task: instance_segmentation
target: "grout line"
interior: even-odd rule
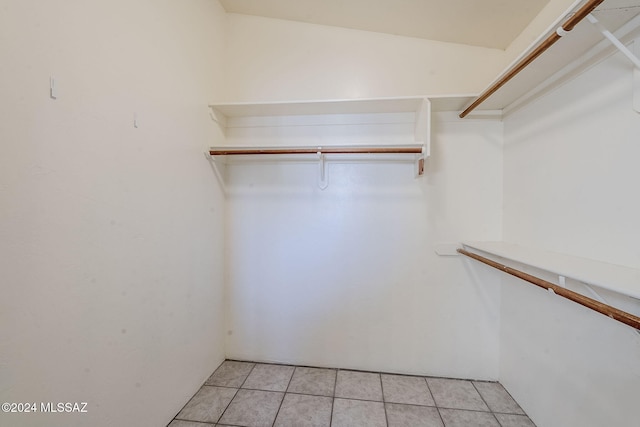
[[[443,427],[445,427],[445,425],[444,420],[440,411],[440,408],[436,407],[437,412],[439,416]]]
[[[236,391],[231,399],[222,412],[215,423],[213,424],[215,425],[221,420],[226,411],[229,407],[237,395],[240,389],[236,389]]]
[[[515,415],[526,415],[525,411],[524,410],[502,383],[501,383],[498,381],[496,381],[497,385],[498,383],[502,388],[513,401],[521,412],[517,413],[512,413]],[[503,412],[499,412],[497,413],[501,413]],[[504,414],[508,414],[510,413],[506,413]]]
[[[333,425],[332,424],[333,418],[334,406],[336,398],[336,391],[338,376],[339,368],[337,371],[336,369],[336,374],[334,383],[332,401],[331,408],[330,421],[329,426]]]
[[[388,416],[387,411],[385,400],[384,392],[384,388],[382,380],[382,373],[378,373],[378,376],[380,381],[382,398],[383,409],[385,414],[385,419],[387,427],[389,424]]]
[[[524,416],[528,416],[527,414],[523,413],[510,412],[496,411],[490,411],[497,414],[506,415],[511,415]]]
[[[276,390],[271,390],[255,388],[242,388],[242,390],[254,391],[258,391],[272,393],[284,393],[289,394],[309,396],[318,397],[327,397],[332,398],[332,395],[322,394],[314,394],[310,393],[296,392]],[[239,390],[238,387],[225,386],[211,385],[205,385],[202,387],[210,387],[225,388]],[[355,400],[363,400],[368,401],[365,399],[352,399]],[[430,406],[428,405],[415,405],[418,406]]]
[[[288,393],[289,391],[290,386],[292,382],[294,376],[298,367],[296,366],[295,365],[293,370],[287,386],[285,390],[285,393]]]
[[[385,403],[379,400],[370,400],[357,398],[343,397],[335,397],[335,399],[348,400],[350,400],[362,402],[381,403]],[[410,405],[413,406],[422,406],[420,405]],[[390,402],[388,403],[392,403],[394,402]],[[318,396],[321,397],[323,396]]]
[[[324,397],[333,398],[333,396],[327,395],[312,394],[308,393],[294,392],[286,392],[286,394],[299,395],[303,396],[318,397]]]
[[[441,411],[443,409],[482,413],[491,413],[497,423],[501,425],[495,414],[513,415],[529,417],[505,388],[497,381],[471,380],[462,380],[458,378],[449,378],[451,379],[470,382],[489,411],[477,410],[443,406],[439,406],[429,385],[429,378],[438,379],[438,378],[449,379],[446,377],[439,377],[369,371],[350,369],[317,367],[313,366],[255,362],[227,359],[225,361],[234,361],[253,364],[239,387],[234,387],[210,384],[203,383],[198,392],[205,387],[214,387],[232,389],[236,390],[233,396],[222,412],[217,421],[219,423],[240,390],[245,390],[278,393],[282,393],[282,399],[274,420],[271,426],[274,426],[287,394],[321,397],[331,397],[330,426],[333,420],[336,399],[370,402],[381,402],[378,400],[374,400],[336,396],[338,378],[340,371],[350,372],[373,373],[379,375],[382,396],[382,400],[387,426],[389,422],[386,406],[387,402],[384,395],[384,387],[382,379],[382,374],[412,377],[419,377],[424,379],[429,393],[433,401],[433,405],[426,405],[403,403],[401,404],[418,407],[435,407],[437,411],[443,426],[445,426]],[[292,382],[297,367],[329,370],[335,372],[335,378],[332,396],[311,394],[288,391]],[[294,368],[287,385],[285,391],[267,390],[252,388],[242,388],[258,364],[284,366],[289,366]],[[489,406],[485,398],[480,392],[475,382],[497,383],[501,386],[516,404],[521,412],[509,412],[493,411]],[[178,418],[178,414],[191,402],[197,391],[172,419],[169,424],[175,420],[188,421],[204,425],[216,425],[205,422]],[[220,369],[221,364],[212,375]]]
[[[356,372],[393,375],[400,376],[425,378],[442,379],[465,381],[472,381],[494,383],[499,383],[499,381],[468,378],[463,378],[447,376],[421,375],[423,374],[404,373],[392,371],[388,372],[377,371],[352,368],[339,368],[322,366],[302,365],[298,365],[289,363],[267,362],[258,362],[241,359],[224,359],[227,361],[257,364],[296,367],[331,370],[336,371]]]
[[[438,406],[438,408],[450,410],[454,410],[471,412],[482,413],[494,413],[491,411],[479,410],[471,409],[467,409],[456,407],[442,406]],[[507,414],[510,415],[517,415],[515,414]]]
[[[269,390],[253,388],[245,388],[239,389],[236,387],[221,386],[209,385],[205,385],[205,387],[212,387],[233,389],[238,390],[257,391],[269,393],[274,393],[289,394],[306,396],[317,397],[322,397],[335,398],[336,396],[316,394],[305,393],[274,390]],[[339,398],[345,400],[353,400],[367,402],[377,402],[379,403],[384,401],[378,400],[366,399],[360,398],[348,397],[344,397],[340,396]],[[434,405],[423,405],[406,403],[390,402],[388,403],[395,403],[413,406],[430,407],[434,407]],[[485,411],[475,411],[478,412],[487,412]],[[514,415],[523,415],[521,414],[511,414]],[[334,395],[335,393],[335,385],[334,387]]]
[[[340,368],[322,366],[308,365],[301,365],[289,363],[273,362],[267,362],[253,361],[241,359],[224,359],[227,361],[257,364],[268,365],[285,366],[306,368],[321,369],[331,370],[336,371],[340,369]]]
[[[177,421],[185,421],[191,423],[197,424],[201,424],[204,426],[216,426],[216,423],[210,423],[201,421],[197,421],[179,418],[175,418],[170,422]]]
[[[253,363],[253,365],[251,369],[241,384],[238,388],[240,389],[246,382],[248,378],[251,374],[257,365],[257,363]]]
[[[437,403],[434,395],[430,388],[430,387],[428,383],[427,377],[423,377],[427,386],[428,391],[434,403],[434,407],[435,407],[442,424],[443,427],[445,427],[445,423]]]
[[[276,425],[275,424],[282,406],[288,390],[292,381],[293,376],[295,372],[296,367],[294,365],[294,368],[289,379],[287,386],[284,392],[277,412],[272,423],[272,427]]]
[[[242,386],[246,381],[249,376],[253,371],[254,367],[255,368],[256,364],[254,363],[251,369],[240,386],[240,387],[236,389],[236,391],[234,395],[227,405],[218,418],[216,423],[218,423],[222,418],[233,401],[236,397]],[[230,388],[232,387],[228,387],[226,388]]]
[[[502,426],[502,425],[499,421],[495,415],[495,413],[491,412],[465,409],[453,408],[437,407],[438,412],[442,421],[444,426],[446,427],[446,425],[443,418],[442,417],[441,410],[448,410],[466,412],[472,412],[482,414],[488,414],[492,415],[498,424],[498,426]],[[517,415],[515,414],[506,414],[509,415]]]
[[[221,388],[228,388],[237,390],[256,391],[267,393],[277,393],[284,394],[288,392],[283,391],[273,390],[269,390],[253,388],[241,388],[241,389],[233,387],[219,387]],[[287,393],[290,394],[304,394],[302,393]],[[217,387],[219,386],[206,386],[209,387]],[[314,395],[309,395],[312,396]]]
[[[434,403],[434,407],[435,407],[442,424],[443,427],[445,427],[445,423],[435,398],[435,396],[431,390],[428,382],[427,377],[424,377],[425,382],[427,386],[428,391],[431,396]]]
[[[424,408],[436,408],[436,406],[430,405],[425,405],[410,403],[394,402],[388,401],[384,401],[386,402],[381,402],[383,403],[393,405],[409,406],[413,407]],[[345,398],[341,398],[339,399],[348,400],[354,400],[368,402],[377,402],[379,403],[381,401],[375,401],[359,399]],[[479,412],[483,412],[481,411],[476,411]]]
[[[480,391],[476,386],[473,381],[470,381],[471,384],[481,398],[481,399],[487,408],[488,408],[489,412],[493,412],[491,408],[488,404],[486,400]]]
[[[433,402],[434,402],[434,406],[436,407],[438,406],[434,395],[430,388],[427,378],[428,377],[423,377],[427,386],[428,391],[431,397]]]

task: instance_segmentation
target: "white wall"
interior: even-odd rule
[[[508,67],[512,61],[516,59],[538,39],[540,35],[545,33],[549,27],[551,27],[559,17],[563,16],[578,0],[549,0],[547,4],[529,24],[508,47],[505,51],[505,61],[504,66]],[[565,23],[563,19],[560,24]],[[491,82],[486,82],[487,85]]]
[[[640,199],[636,196],[640,173],[636,160],[640,157],[640,116],[632,110],[632,73],[630,64],[620,55],[615,55],[547,96],[508,117],[505,123],[504,182],[504,240],[549,250],[639,268],[640,258],[635,239],[639,232]],[[501,380],[539,427],[598,426],[634,426],[640,416],[637,400],[640,390],[640,337],[628,328],[601,315],[545,293],[513,279],[504,278],[502,287]],[[640,314],[640,306],[637,301],[628,308]]]
[[[502,123],[453,120],[439,122],[434,129],[433,157],[428,161],[426,179],[414,179],[413,165],[380,162],[334,163],[329,164],[329,188],[322,192],[317,185],[318,163],[242,162],[228,168],[228,317],[227,356],[234,358],[463,377],[495,379],[498,372],[499,286],[483,285],[485,278],[463,268],[462,259],[437,257],[434,252],[435,244],[470,239],[501,239]],[[470,92],[480,91],[482,82],[499,70],[502,51],[299,23],[231,14],[229,38],[229,97],[239,101],[354,98]],[[298,131],[296,144],[303,144],[316,136]],[[486,272],[495,284],[498,277]],[[385,144],[380,138],[372,143]]]
[[[0,402],[88,402],[88,414],[0,414],[0,424],[13,426],[52,425],[114,425],[159,426],[168,422],[224,357],[222,291],[224,201],[211,168],[203,157],[203,148],[220,135],[208,117],[207,103],[222,92],[225,14],[216,1],[59,1],[7,0],[0,7],[1,146],[0,167]],[[49,76],[55,76],[60,87],[58,99],[49,99]],[[133,128],[134,112],[139,116],[139,128]]]
[[[233,70],[228,79],[229,101],[240,101],[361,98],[470,93],[477,93],[500,71],[506,62],[504,51],[340,28],[235,14],[229,14],[229,68]]]
[[[439,121],[434,132],[433,157],[427,161],[427,177],[415,180],[412,163],[374,162],[329,162],[329,187],[323,191],[317,187],[318,169],[317,162],[241,162],[228,166],[228,212],[229,290],[227,355],[233,358],[474,378],[498,378],[499,286],[483,283],[497,283],[497,273],[487,272],[480,275],[464,268],[459,257],[438,257],[434,252],[434,244],[464,239],[499,239],[501,223],[501,122]]]
[[[505,123],[505,178],[505,234],[505,238],[559,252],[640,268],[640,257],[633,237],[638,228],[637,220],[640,215],[640,199],[633,197],[634,185],[640,177],[640,170],[636,166],[636,160],[640,155],[640,145],[636,142],[640,129],[640,116],[632,109],[633,91],[631,66],[623,56],[616,55],[521,112],[509,116]]]

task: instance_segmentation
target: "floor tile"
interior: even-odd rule
[[[216,424],[206,423],[197,422],[178,420],[174,420],[166,427],[214,427],[215,425]]]
[[[334,401],[331,427],[386,427],[386,419],[384,407],[382,402],[377,402],[342,399],[336,398]]]
[[[534,423],[525,415],[503,414],[495,414],[495,415],[499,422],[502,427],[536,427]]]
[[[501,427],[492,413],[488,412],[482,412],[451,409],[439,409],[440,413],[444,422],[445,427]]]
[[[332,408],[332,398],[324,396],[316,396],[295,394],[287,393],[285,396],[277,416],[274,426],[277,427],[330,427]]]
[[[506,390],[498,382],[462,380],[331,369],[229,361],[225,361],[209,378],[206,383],[191,399],[167,427],[365,427],[536,427]]]
[[[242,386],[244,388],[271,391],[286,391],[294,370],[293,366],[262,364],[256,364],[251,372]]]
[[[225,361],[209,378],[205,383],[206,385],[210,385],[239,388],[243,383],[251,371],[255,364],[254,363],[231,361]]]
[[[212,386],[203,386],[191,399],[175,418],[182,420],[199,421],[213,423],[217,422],[225,409],[236,393],[237,389],[216,387]]]
[[[337,379],[335,395],[337,397],[357,399],[382,401],[382,392],[380,374],[374,373],[350,371],[341,371],[337,372]]]
[[[423,377],[417,377],[382,374],[382,383],[384,399],[385,402],[410,404],[430,406],[435,406],[434,401]]]
[[[427,378],[428,385],[433,395],[435,402],[438,407],[459,409],[489,411],[489,409],[480,396],[471,381],[453,379],[433,378]]]
[[[252,427],[271,427],[274,421],[284,395],[283,393],[275,392],[252,390],[246,390],[240,389],[220,420],[220,424],[225,424],[238,425]]]
[[[330,369],[309,368],[303,367],[296,367],[288,389],[287,390],[288,392],[326,396],[333,396],[336,379],[336,370]]]
[[[388,403],[385,404],[388,423],[388,427],[444,427],[437,409],[434,407],[429,407],[409,405]]]
[[[489,407],[491,411],[502,413],[515,414],[524,414],[524,411],[520,407],[504,388],[501,384],[493,382],[480,382],[476,381],[474,384],[476,388]]]

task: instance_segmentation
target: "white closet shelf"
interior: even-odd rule
[[[533,100],[578,74],[583,70],[614,52],[615,48],[609,41],[604,39],[602,33],[586,19],[580,22],[540,56],[524,68],[514,77],[478,106],[478,110],[502,110],[506,114]],[[640,0],[606,0],[591,13],[606,28],[625,44],[629,42],[640,35]],[[492,82],[487,86],[487,90],[506,75],[524,58],[559,28],[586,1],[576,1],[567,12],[563,14],[528,48]],[[473,98],[465,107],[475,100]]]
[[[306,154],[312,147],[323,147],[315,151],[326,153],[336,152],[356,154],[365,153],[416,154],[427,158],[430,153],[430,136],[431,102],[429,97],[420,96],[388,98],[270,102],[215,103],[210,105],[212,117],[222,128],[226,136],[224,146],[214,147],[210,150],[211,155],[268,154]]]
[[[283,102],[257,102],[219,103],[211,104],[210,107],[227,118],[236,117],[265,116],[321,115],[334,114],[358,114],[383,113],[417,112],[421,107],[425,97],[402,97],[400,98],[360,99],[328,100],[318,100]]]
[[[506,242],[463,242],[463,247],[492,255],[521,264],[526,265],[587,284],[592,285],[630,297],[640,299],[640,269],[617,265],[599,261],[557,253]]]
[[[325,154],[331,155],[326,160],[337,161],[346,156],[360,160],[404,161],[409,160],[415,165],[415,177],[424,175],[426,158],[430,156],[430,147],[432,111],[457,111],[469,96],[419,96],[384,98],[274,102],[222,102],[209,105],[212,119],[217,122],[224,134],[224,144],[209,148],[207,152],[216,167],[243,161],[239,158],[274,157],[279,161],[291,159],[295,155],[304,155],[297,158],[314,158],[320,161],[321,188],[326,188],[326,177]]]
[[[464,94],[462,95],[432,95],[400,97],[352,99],[313,100],[270,102],[248,102],[216,103],[210,104],[211,108],[226,118],[238,117],[261,116],[319,115],[334,114],[398,113],[407,112],[419,112],[426,98],[431,104],[433,111],[457,111],[460,106],[472,98],[475,94]]]

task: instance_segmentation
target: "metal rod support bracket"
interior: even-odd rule
[[[322,147],[318,147],[319,163],[319,178],[318,185],[321,190],[325,190],[328,186],[328,176],[326,168],[327,168],[326,162],[325,160],[325,156],[322,152]]]

